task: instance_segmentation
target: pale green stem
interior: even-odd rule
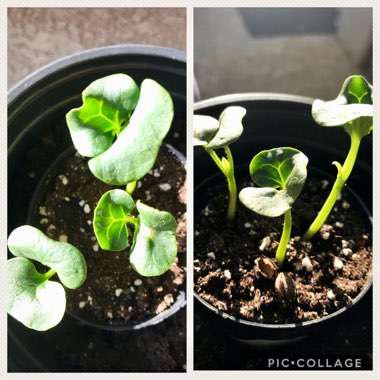
[[[49,279],[56,273],[54,269],[51,268],[49,271],[44,274],[44,276],[46,279],[47,280]]]
[[[213,149],[209,149],[205,148],[210,155],[213,160],[225,176],[227,178],[229,193],[229,202],[227,212],[227,216],[228,220],[233,220],[235,216],[236,210],[237,194],[237,190],[236,183],[234,175],[234,164],[232,154],[228,146],[224,148],[227,155],[228,162],[229,164],[227,168],[218,156]]]
[[[284,222],[283,229],[279,245],[276,252],[276,260],[279,268],[281,269],[285,258],[287,246],[289,241],[292,227],[292,218],[291,209],[285,211],[284,218]]]
[[[126,192],[130,195],[132,195],[136,187],[137,181],[133,181],[129,183],[126,186]]]
[[[209,149],[205,148],[208,153],[209,153],[211,157],[214,161],[218,167],[226,177],[227,175],[227,173],[220,159],[213,149]]]
[[[138,218],[134,217],[130,215],[126,215],[128,216],[125,216],[125,219],[126,223],[130,223],[135,225],[135,227],[138,223]]]
[[[235,217],[236,212],[237,196],[237,188],[234,173],[234,164],[232,154],[228,146],[225,149],[229,163],[229,171],[227,177],[229,192],[230,195],[229,200],[228,210],[227,213],[227,218],[232,221]]]
[[[337,177],[330,193],[323,206],[319,212],[317,216],[303,237],[304,240],[309,241],[320,229],[325,222],[330,213],[333,208],[340,193],[351,173],[356,160],[361,140],[361,137],[353,132],[350,136],[351,138],[351,145],[350,149],[343,166],[338,172]]]

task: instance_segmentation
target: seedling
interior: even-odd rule
[[[307,168],[308,159],[302,152],[293,148],[285,147],[266,150],[259,153],[252,159],[249,169],[251,178],[254,183],[260,187],[248,187],[243,189],[239,194],[240,201],[249,209],[261,215],[269,217],[278,217],[284,214],[284,222],[283,229],[279,245],[276,252],[276,260],[280,269],[284,261],[288,242],[290,237],[292,226],[292,218],[291,209],[295,201],[299,195],[306,180],[307,176]]]
[[[8,282],[8,313],[29,328],[40,331],[45,331],[57,325],[63,317],[66,306],[66,300],[64,286],[70,289],[75,289],[81,286],[86,279],[87,269],[85,260],[81,252],[69,243],[54,241],[32,226],[25,225],[15,229],[8,238],[8,247],[11,253],[18,257],[7,260]],[[31,260],[37,261],[50,269],[45,273],[38,272]],[[51,276],[57,274],[61,282],[51,281]]]
[[[169,93],[155,81],[146,78],[142,83],[141,92],[132,78],[124,74],[116,74],[96,80],[83,91],[83,105],[79,108],[71,110],[66,117],[67,122],[74,145],[81,155],[91,157],[88,163],[91,172],[99,179],[108,184],[125,186],[126,190],[116,189],[107,192],[101,197],[95,210],[93,223],[94,231],[100,246],[105,250],[120,251],[128,247],[128,225],[134,225],[134,232],[130,260],[133,268],[143,276],[158,276],[167,271],[175,259],[177,252],[175,218],[167,212],[159,211],[140,202],[135,203],[131,196],[138,180],[151,170],[156,160],[162,142],[170,128],[174,113],[172,100]],[[139,213],[137,217],[130,214],[136,208]]]
[[[128,245],[128,223],[134,225],[133,244],[131,250],[130,261],[133,268],[139,273],[144,276],[158,276],[166,272],[175,260],[177,251],[176,244],[176,222],[174,217],[170,213],[163,211],[159,211],[144,204],[139,201],[135,204],[132,198],[126,191],[116,189],[107,192],[102,196],[94,212],[94,230],[100,245],[104,250],[119,251],[124,250]],[[130,212],[136,207],[140,215],[136,218],[130,214]]]
[[[237,192],[236,182],[234,172],[234,166],[233,157],[229,145],[239,138],[243,131],[243,127],[241,122],[246,113],[244,108],[236,106],[232,106],[225,109],[221,114],[218,120],[210,116],[198,115],[194,115],[194,145],[199,146],[203,146],[227,179],[229,192],[229,200],[227,212],[227,219],[233,220],[236,212]],[[215,151],[217,149],[224,149],[227,157],[220,158]]]
[[[333,164],[337,167],[338,173],[331,191],[323,206],[315,219],[307,231],[303,236],[304,240],[310,240],[320,229],[325,222],[331,211],[342,189],[349,177],[355,164],[361,140],[365,136],[371,133],[373,125],[372,87],[363,76],[351,76],[346,79],[338,96],[335,100],[326,102],[317,99],[312,106],[312,115],[315,121],[320,125],[324,127],[342,127],[349,134],[351,141],[350,149],[343,165],[334,160]]]

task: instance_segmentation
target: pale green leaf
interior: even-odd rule
[[[8,245],[9,249],[13,255],[30,259],[35,260],[48,267],[54,269],[57,273],[63,285],[71,289],[75,289],[82,285],[86,278],[87,270],[85,259],[81,252],[75,247],[69,243],[54,241],[37,229],[29,225],[25,225],[15,229],[10,235],[8,239]]]
[[[239,194],[239,198],[242,203],[251,210],[264,216],[273,217],[279,216],[292,207],[293,204],[299,195],[306,180],[307,172],[306,168],[308,161],[307,157],[301,152],[293,148],[283,147],[262,151],[253,158],[250,165],[250,172],[253,182],[262,188],[252,187],[243,189]]]
[[[135,181],[143,177],[153,166],[162,142],[170,128],[174,113],[173,108],[173,103],[170,94],[161,86],[157,82],[147,79],[142,82],[140,97],[137,106],[130,119],[128,127],[124,129],[111,147],[102,154],[90,160],[89,165],[91,171],[98,178],[107,183],[115,185],[125,185],[130,182]]]
[[[131,266],[140,274],[144,276],[159,276],[168,270],[175,260],[177,253],[176,230],[176,222],[174,217],[169,213],[164,211],[160,211],[150,207],[138,201],[136,205],[139,212],[139,227],[135,232],[134,241],[130,258]]]
[[[338,96],[335,100],[330,101],[314,100],[312,107],[312,115],[315,121],[320,125],[326,127],[332,127],[343,126],[350,135],[352,127],[362,136],[371,132],[372,128],[373,107],[372,102],[372,86],[363,76],[355,75],[346,79]]]
[[[285,191],[283,190],[278,191],[278,190],[271,188],[266,188],[248,187],[241,190],[239,194],[239,199],[244,206],[257,213],[264,216],[271,217],[277,217],[282,215],[291,208],[290,202]]]
[[[246,109],[242,107],[236,106],[230,106],[225,109],[220,116],[219,121],[219,129],[218,131],[211,141],[207,144],[207,148],[212,149],[217,149],[222,148],[229,145],[239,138],[243,131],[242,119],[246,113]]]
[[[8,313],[29,328],[40,331],[45,331],[57,325],[63,317],[66,306],[65,290],[61,284],[47,280],[43,274],[38,273],[32,262],[27,259],[22,257],[11,259],[7,263],[8,287]]]
[[[74,145],[80,154],[84,156],[93,157],[105,152],[112,144],[115,138],[125,126],[128,122],[132,112],[136,107],[137,102],[139,98],[139,90],[135,82],[128,75],[122,74],[115,74],[97,80],[91,83],[82,93],[83,105],[79,108],[73,109],[66,115],[66,119]]]
[[[202,146],[206,146],[212,139],[215,135],[219,129],[219,121],[213,117],[202,115],[194,115],[193,120],[194,125],[193,128],[194,133],[193,134],[194,139],[193,140],[195,146],[201,145]]]

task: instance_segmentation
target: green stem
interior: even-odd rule
[[[350,134],[351,140],[351,144],[349,152],[344,163],[343,167],[338,168],[338,172],[337,177],[330,193],[323,206],[319,212],[317,216],[303,237],[304,240],[309,241],[320,229],[325,222],[335,204],[338,197],[342,189],[350,175],[354,166],[358,152],[361,140],[361,136],[360,136],[354,132]]]
[[[285,210],[284,218],[284,222],[283,229],[279,245],[276,252],[276,260],[280,270],[282,266],[285,258],[288,241],[289,241],[292,227],[292,218],[291,209],[290,209],[286,211]]]
[[[209,149],[205,148],[211,157],[218,167],[220,169],[227,179],[229,192],[229,200],[227,212],[227,216],[228,220],[232,221],[235,217],[236,212],[237,194],[237,188],[234,173],[234,164],[232,154],[228,146],[224,147],[224,148],[227,155],[227,159],[228,165],[221,160],[213,149]]]
[[[233,220],[235,217],[236,212],[237,196],[237,189],[236,182],[234,174],[234,163],[233,159],[232,154],[228,146],[225,149],[229,163],[229,171],[227,177],[229,192],[230,195],[228,208],[227,215],[228,220]]]
[[[138,223],[138,218],[134,217],[130,215],[126,215],[128,216],[125,216],[125,219],[126,223],[130,223],[135,225],[135,227]]]
[[[46,279],[47,280],[49,279],[56,273],[54,269],[51,268],[49,271],[44,274],[44,276]]]
[[[126,186],[126,192],[130,195],[132,195],[136,187],[137,181],[133,181],[129,183]]]
[[[209,149],[205,148],[206,150],[209,154],[218,167],[227,178],[227,174],[226,169],[222,163],[222,162],[216,153],[213,149]]]

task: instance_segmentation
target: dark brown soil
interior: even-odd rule
[[[226,188],[224,183],[214,187],[207,189],[207,202],[202,205],[202,210],[195,218],[195,252],[194,275],[195,290],[200,296],[218,309],[234,316],[247,320],[265,323],[290,323],[317,319],[327,315],[351,303],[368,282],[372,275],[371,229],[355,210],[358,210],[357,201],[345,191],[332,212],[321,232],[314,237],[311,242],[303,242],[300,236],[307,228],[326,198],[329,188],[324,181],[308,180],[300,197],[293,209],[293,226],[292,237],[288,245],[286,262],[282,269],[293,282],[297,295],[286,302],[275,294],[275,276],[267,279],[254,263],[259,256],[274,259],[282,229],[283,218],[272,219],[259,216],[239,204],[235,222],[227,223],[225,218],[226,198]],[[204,196],[206,190],[201,189],[197,196]],[[247,186],[241,183],[239,188]]]
[[[85,319],[112,325],[136,324],[145,321],[166,310],[175,302],[179,294],[185,287],[185,243],[186,227],[185,204],[185,169],[173,155],[162,149],[152,171],[139,181],[133,195],[134,199],[156,208],[172,213],[177,218],[178,257],[170,269],[162,276],[149,278],[141,276],[130,267],[128,247],[124,252],[108,252],[101,249],[95,237],[92,224],[93,212],[101,196],[113,187],[96,179],[89,170],[86,159],[77,154],[70,155],[50,177],[47,186],[42,188],[43,196],[36,206],[36,212],[38,219],[37,226],[54,240],[66,241],[78,248],[85,256],[88,272],[85,283],[78,290],[67,290],[67,304],[68,310]],[[130,231],[130,246],[132,243],[133,231]]]

